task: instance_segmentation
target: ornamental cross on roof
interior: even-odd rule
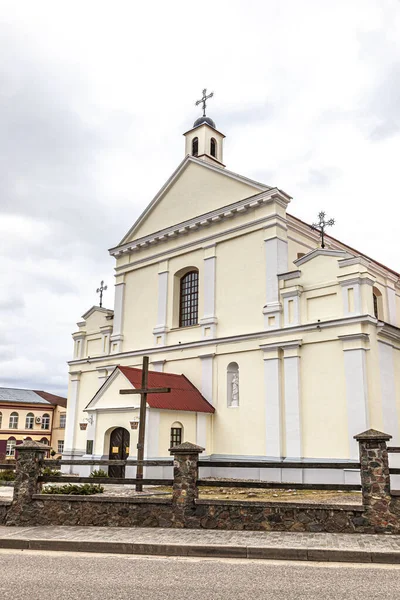
[[[206,102],[209,98],[213,97],[214,93],[212,91],[208,96],[207,94],[207,90],[205,89],[203,89],[203,95],[202,99],[196,101],[195,105],[197,106],[202,103],[203,105],[202,110],[203,108],[203,117],[207,116],[206,115]]]
[[[99,288],[97,288],[96,293],[98,293],[100,294],[100,298],[99,303],[100,309],[102,306],[103,292],[107,290],[107,286],[105,285],[104,287],[104,281],[102,280]]]
[[[333,218],[326,220],[325,221],[326,213],[322,210],[318,215],[319,222],[317,223],[313,223],[311,227],[312,230],[316,230],[320,233],[321,241],[321,248],[325,248],[324,238],[325,234],[325,228],[329,226],[333,226],[335,224],[335,220]]]

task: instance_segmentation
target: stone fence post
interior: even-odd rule
[[[398,532],[400,525],[399,519],[392,511],[392,498],[390,492],[390,479],[387,443],[393,436],[371,429],[353,437],[359,442],[360,465],[360,469],[363,503],[365,511],[365,516],[371,528],[375,533],[392,532]]]
[[[173,516],[173,526],[182,528],[188,526],[190,522],[190,518],[193,514],[195,509],[195,501],[198,497],[198,489],[197,485],[198,473],[198,458],[200,453],[205,449],[189,442],[185,442],[169,449],[170,453],[174,455],[174,476],[172,502]]]
[[[7,515],[6,522],[7,525],[22,525],[24,521],[24,515],[29,505],[32,501],[33,495],[39,492],[40,485],[38,480],[44,460],[45,452],[49,450],[49,446],[34,441],[28,440],[17,446],[18,456],[16,462],[16,477],[14,485],[13,501]]]

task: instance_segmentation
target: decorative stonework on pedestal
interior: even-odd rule
[[[23,514],[25,512],[29,521],[29,505],[32,503],[33,495],[39,492],[38,478],[40,474],[45,454],[51,447],[35,441],[27,440],[17,447],[18,454],[18,458],[16,462],[16,477],[14,487],[13,501],[7,516],[6,525],[20,525],[24,524],[24,519]]]
[[[390,492],[390,478],[387,446],[386,442],[390,440],[392,436],[372,429],[370,429],[360,434],[353,437],[359,442],[360,462],[360,470],[362,489],[363,503],[366,511],[365,515],[375,533],[395,531],[397,532],[399,528],[399,520],[392,512],[392,498]]]
[[[194,516],[195,508],[195,501],[198,497],[198,489],[197,485],[198,473],[198,456],[205,449],[189,442],[184,443],[169,449],[170,453],[174,455],[174,477],[172,503],[173,503],[173,526],[182,528],[187,527],[190,522],[190,517]]]

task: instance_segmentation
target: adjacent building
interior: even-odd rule
[[[0,456],[10,458],[15,456],[16,447],[25,440],[29,439],[43,443],[54,449],[57,455],[63,454],[64,446],[64,436],[66,421],[66,413],[67,399],[44,391],[9,388],[0,388]]]

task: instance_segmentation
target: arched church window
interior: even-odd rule
[[[378,288],[374,287],[373,290],[373,302],[374,316],[378,319],[383,319],[383,308],[382,295]]]
[[[217,142],[216,142],[215,138],[211,138],[210,145],[210,152],[211,156],[216,157],[217,146]]]
[[[172,424],[170,432],[170,447],[172,448],[181,444],[183,439],[183,427],[181,423],[177,422],[176,422]]]
[[[227,368],[227,403],[228,407],[239,407],[239,365],[235,362],[230,362]]]
[[[197,270],[186,273],[180,280],[180,312],[179,327],[185,327],[195,325],[198,323],[198,305],[199,283],[199,275]]]
[[[196,136],[192,141],[192,155],[194,156],[198,156],[198,139]]]

